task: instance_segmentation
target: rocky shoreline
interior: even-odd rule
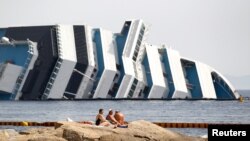
[[[152,141],[194,141],[207,141],[207,138],[193,137],[181,134],[158,126],[150,122],[142,120],[134,121],[129,123],[127,128],[122,128],[100,127],[86,124],[82,124],[73,122],[59,122],[55,127],[35,128],[31,128],[25,131],[17,132],[15,130],[9,129],[4,130],[0,130],[0,141]]]

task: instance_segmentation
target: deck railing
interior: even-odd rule
[[[29,53],[24,65],[20,74],[18,77],[17,82],[16,80],[15,86],[12,92],[11,99],[15,99],[15,98],[22,83],[24,77],[28,68],[34,53],[33,47],[30,41],[28,40],[26,41],[15,41],[15,44],[19,44],[18,45],[26,43],[26,45],[27,43],[29,48],[28,53]]]

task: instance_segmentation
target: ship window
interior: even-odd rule
[[[145,93],[145,94],[149,92],[149,87],[147,85],[144,89],[143,93]]]
[[[132,85],[131,89],[133,92],[136,88],[136,86],[134,85]]]
[[[50,83],[54,83],[54,80],[52,79],[49,80]]]
[[[114,82],[118,77],[118,75],[117,72],[113,80]]]
[[[60,63],[56,63],[56,67],[60,68],[61,64]]]
[[[23,80],[19,77],[17,80],[17,83],[21,83],[22,81]]]
[[[141,43],[142,39],[142,35],[139,35],[138,41],[140,41]]]
[[[138,96],[141,97],[142,95],[142,91],[141,89]]]
[[[135,58],[138,54],[138,52],[135,52],[134,54]]]
[[[57,59],[59,60],[57,61],[62,62],[62,59],[60,58]]]
[[[57,69],[56,67],[54,70],[55,73],[58,73],[59,71],[58,67]]]
[[[119,70],[120,70],[120,65],[118,64],[116,64],[116,69]]]
[[[136,46],[135,50],[138,52],[139,50],[139,46]]]
[[[52,73],[51,77],[54,78],[56,77],[56,74],[54,73]]]
[[[140,46],[141,44],[141,40],[140,38],[137,42],[137,45]]]
[[[48,95],[49,91],[47,88],[44,93],[47,93]]]
[[[167,73],[163,72],[163,75],[166,79],[167,77]]]
[[[128,97],[129,98],[131,98],[132,97],[134,92],[136,88],[136,86],[138,82],[138,80],[136,79],[134,79],[133,83],[129,92]]]
[[[134,91],[132,90],[130,90],[128,96],[130,98],[132,98],[134,93]]]
[[[135,78],[133,83],[136,84],[138,83],[138,80],[136,79]]]
[[[48,84],[47,88],[50,88],[48,89],[52,88],[52,85],[51,84]]]
[[[136,61],[136,57],[134,56],[133,55],[133,60]]]

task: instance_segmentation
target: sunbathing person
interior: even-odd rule
[[[118,121],[114,118],[113,111],[114,110],[110,109],[108,115],[106,116],[106,120],[108,120],[111,124],[115,124],[119,125]]]
[[[96,120],[95,124],[98,126],[110,126],[110,123],[105,119],[103,113],[104,115],[104,110],[103,109],[99,109],[99,112],[97,116],[96,115]]]
[[[115,117],[115,119],[118,123],[118,127],[125,128],[129,127],[128,126],[127,122],[126,124],[125,121],[124,114],[123,114],[119,111],[115,111],[114,119]]]
[[[115,113],[114,117],[117,122],[118,120],[118,124],[119,122],[122,126],[124,123],[124,115],[119,111],[115,111]]]

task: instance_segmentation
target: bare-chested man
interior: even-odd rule
[[[117,122],[121,125],[124,125],[124,119],[125,121],[124,116],[120,111],[115,111],[115,113],[114,117]]]
[[[106,116],[106,120],[107,120],[112,124],[118,124],[119,125],[118,121],[114,118],[113,111],[114,110],[110,109],[108,115]]]

